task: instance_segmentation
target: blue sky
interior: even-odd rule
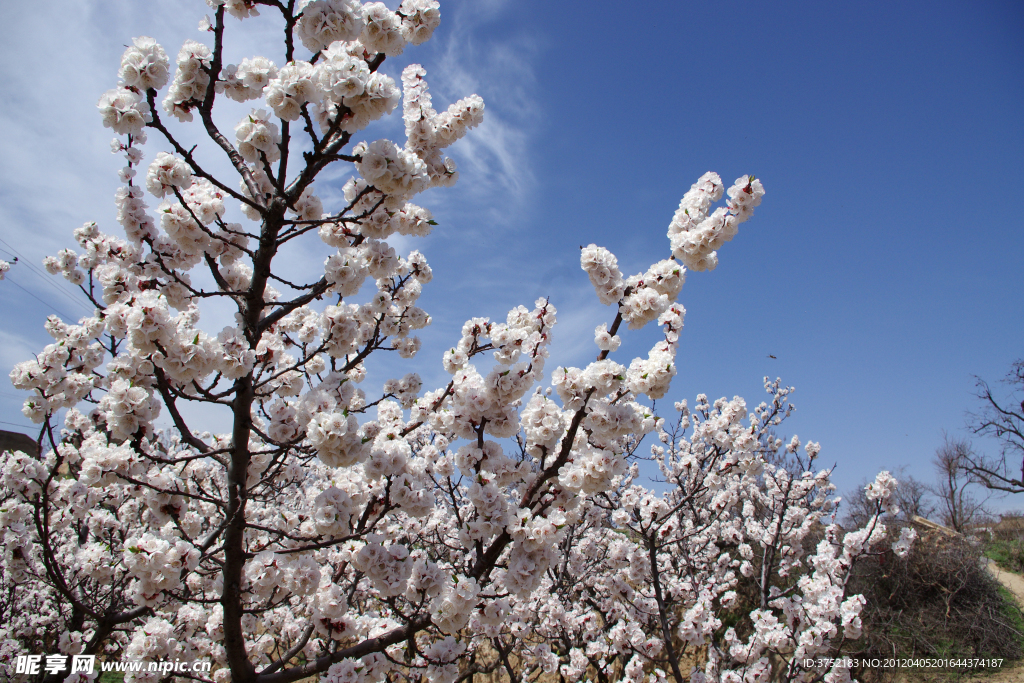
[[[880,469],[904,465],[918,478],[931,479],[930,459],[944,432],[962,433],[976,375],[997,381],[1024,352],[1024,222],[1020,207],[1024,177],[1024,5],[1018,2],[572,3],[450,0],[442,3],[443,24],[431,42],[385,65],[394,77],[407,62],[423,63],[437,106],[476,91],[487,101],[486,122],[452,151],[461,171],[459,186],[420,197],[440,224],[431,237],[397,245],[424,251],[436,272],[421,301],[434,318],[415,366],[429,387],[444,381],[438,354],[457,339],[460,324],[470,316],[503,317],[508,308],[549,295],[561,313],[552,363],[583,365],[593,354],[592,327],[614,316],[597,302],[578,263],[578,247],[593,242],[611,249],[629,274],[669,254],[665,230],[682,194],[706,170],[718,171],[727,183],[747,172],[762,178],[768,194],[756,214],[722,250],[717,271],[690,274],[680,299],[688,311],[672,398],[743,395],[752,407],[761,400],[764,374],[795,386],[796,413],[783,431],[822,443],[822,462],[837,462],[836,483],[844,490]],[[198,0],[111,1],[13,5],[0,32],[0,120],[7,134],[0,139],[0,259],[14,249],[38,267],[42,257],[72,243],[70,230],[90,219],[112,232],[118,158],[111,155],[94,103],[115,81],[120,54],[133,35],[153,35],[173,57],[184,38],[203,39],[194,26],[208,9]],[[0,286],[0,361],[6,368],[46,344],[41,321],[52,311],[79,316],[84,310],[21,263]],[[235,59],[263,52],[260,41],[278,35],[275,21],[254,19],[255,37],[228,37]],[[0,421],[24,425],[17,391],[0,387]],[[303,272],[320,268],[322,250],[289,254],[288,270]],[[650,348],[653,333],[627,337],[625,360]],[[366,135],[402,140],[397,120]],[[317,187],[328,198],[344,178]],[[1024,501],[1005,500],[1000,507],[1024,507]],[[241,109],[223,120],[232,129]],[[147,159],[162,149],[151,142]]]

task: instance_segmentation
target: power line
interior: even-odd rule
[[[45,301],[30,291],[13,280],[8,274],[6,280],[11,284],[17,287],[33,298],[42,303],[49,308],[62,315],[66,319],[70,321],[74,320],[74,318],[52,304]]]
[[[20,424],[0,420],[0,424],[9,425],[19,427],[25,429],[34,429],[37,427],[32,426],[28,426]]]
[[[81,306],[92,313],[92,308],[79,299],[77,295],[71,290],[67,289],[54,280],[53,276],[43,272],[22,254],[6,241],[0,238],[0,242],[8,247],[10,253],[17,258],[18,263],[22,264],[56,290],[72,301],[77,305]]]
[[[35,274],[42,277],[54,287],[64,293],[72,296],[76,295],[73,290],[69,290],[54,280],[48,273],[44,273],[30,260],[8,243],[0,238],[0,242],[7,245],[9,249],[0,248],[0,251],[8,253],[13,260],[24,265],[24,267],[28,268]]]
[[[0,243],[6,245],[12,254],[19,257],[26,266],[41,276],[52,282],[48,274],[44,274],[32,261],[26,258],[11,244],[2,238],[0,238]],[[57,287],[66,293],[74,295],[75,291],[66,289],[62,286],[54,283],[54,286]]]
[[[91,312],[93,310],[79,299],[73,295],[67,290],[57,285],[54,281],[52,276],[45,275],[33,267],[22,256],[17,259],[18,264],[24,263],[31,273],[42,279],[59,293],[75,304]]]
[[[29,272],[41,278],[58,292],[75,304],[92,313],[92,309],[82,301],[70,294],[67,290],[60,287],[54,282],[51,276],[41,274],[38,270],[34,269],[24,258],[17,258],[18,264],[23,263],[30,268]]]

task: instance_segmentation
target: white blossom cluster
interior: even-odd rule
[[[396,56],[402,53],[407,42],[417,46],[428,40],[440,22],[439,3],[435,0],[403,0],[396,13],[390,11],[384,3],[376,2],[362,5],[356,0],[307,0],[300,2],[301,18],[298,23],[298,35],[306,48],[315,53],[334,43],[358,40],[369,52]]]
[[[130,539],[125,542],[124,564],[128,574],[136,578],[135,589],[137,593],[136,603],[154,607],[167,590],[181,587],[181,576],[184,570],[194,569],[198,563],[199,551],[183,541],[178,540],[173,544],[158,536],[147,534],[139,539]]]
[[[189,39],[178,53],[173,76],[166,51],[151,38],[136,38],[121,58],[120,84],[98,103],[103,123],[118,135],[111,148],[126,159],[114,201],[122,238],[89,222],[74,232],[77,245],[45,260],[46,269],[80,287],[96,310],[73,324],[51,316],[45,327],[55,342],[10,372],[15,388],[32,393],[23,411],[40,429],[41,455],[0,453],[0,676],[24,683],[10,668],[11,655],[58,643],[62,652],[142,660],[212,661],[207,683],[290,681],[317,676],[330,683],[412,680],[450,682],[503,667],[516,679],[664,681],[762,681],[784,660],[790,680],[843,680],[841,670],[808,670],[802,659],[835,655],[862,631],[863,598],[845,594],[846,579],[859,558],[879,551],[896,481],[883,472],[867,491],[877,513],[865,528],[844,533],[827,520],[835,506],[829,474],[809,468],[821,446],[806,444],[807,467],[782,466],[783,455],[799,459],[799,438],[785,448],[772,431],[790,411],[787,388],[767,382],[771,400],[749,412],[742,398],[681,402],[672,427],[649,404],[668,395],[686,311],[678,301],[687,271],[713,269],[719,248],[762,200],[761,182],[744,175],[729,191],[727,208],[710,209],[725,193],[718,175],[706,174],[686,193],[668,233],[673,256],[626,277],[612,252],[592,244],[581,251],[581,264],[602,303],[615,306],[614,320],[595,327],[596,359],[584,367],[559,367],[544,375],[558,315],[546,297],[501,319],[471,318],[439,360],[451,378],[438,387],[386,363],[414,357],[431,316],[417,304],[434,275],[422,252],[399,253],[391,236],[425,237],[435,224],[430,211],[411,202],[418,193],[457,181],[456,165],[443,152],[483,121],[483,100],[472,94],[437,113],[419,65],[405,67],[400,86],[382,70],[388,59],[429,38],[441,20],[436,0],[404,0],[396,11],[379,2],[211,0],[213,47]],[[260,10],[285,15],[285,64],[257,55],[224,64],[225,15],[252,22]],[[194,125],[234,170],[225,177],[211,174],[206,158],[164,125],[166,114]],[[401,98],[406,141],[353,139],[371,122],[395,110]],[[321,265],[299,274],[281,268],[282,254],[301,255],[312,232],[332,250]],[[646,356],[619,358],[621,324],[634,331],[656,323],[662,331]],[[230,136],[219,130],[213,108],[224,98],[252,105]],[[665,485],[656,490],[641,485],[637,459],[647,436]],[[351,164],[341,191],[316,192],[315,182],[331,164]],[[198,413],[225,418],[215,434],[193,427]],[[889,547],[898,556],[909,552],[914,538],[908,531]],[[724,629],[724,614],[743,609],[741,628]],[[126,674],[126,681],[157,681],[145,671]],[[165,88],[162,113],[149,106]],[[231,311],[214,325],[210,311]]]
[[[731,241],[738,231],[738,225],[751,217],[754,208],[760,204],[764,191],[761,182],[752,176],[741,176],[728,191],[729,200],[727,207],[720,207],[709,214],[710,206],[721,199],[724,187],[719,175],[709,172],[700,178],[683,197],[668,230],[674,257],[680,260],[688,267],[697,271],[713,270],[718,264],[717,251],[725,242]]]
[[[193,40],[187,40],[177,55],[177,66],[174,77],[163,103],[164,110],[183,121],[193,121],[191,110],[205,100],[211,79],[208,70],[211,66],[212,52],[206,45]]]
[[[19,363],[11,372],[10,377],[15,389],[32,391],[35,395],[25,403],[23,411],[29,419],[40,422],[46,414],[62,409],[75,406],[95,388],[103,386],[103,381],[93,373],[104,361],[104,350],[95,339],[102,328],[102,322],[95,319],[88,319],[84,325],[66,325],[55,316],[49,316],[45,327],[56,343],[48,345],[34,360]]]
[[[107,91],[101,98],[98,105],[105,127],[112,128],[118,135],[133,135],[142,133],[144,125],[152,121],[151,108],[138,92],[125,88],[118,88]]]
[[[164,152],[159,152],[147,170],[146,187],[147,191],[157,197],[162,198],[169,194],[174,194],[175,188],[179,191],[189,188],[193,183],[193,176],[190,168],[183,160],[171,154]]]
[[[151,89],[160,89],[167,83],[169,76],[169,60],[163,48],[154,39],[147,36],[143,36],[133,39],[133,47],[128,48],[122,58],[119,74],[124,86],[142,92]]]
[[[259,12],[257,8],[255,0],[206,0],[207,5],[214,9],[222,6],[234,17],[238,19],[243,19],[255,16],[259,16]]]
[[[266,162],[274,162],[280,160],[280,150],[281,136],[277,126],[265,110],[252,110],[250,115],[239,123],[235,128],[237,149],[244,160],[251,163],[256,163],[262,160]]]
[[[473,95],[449,106],[448,110],[439,115],[431,106],[432,101],[424,77],[427,72],[419,65],[410,65],[403,70],[402,79],[404,96],[403,109],[407,139],[406,148],[416,154],[426,164],[431,186],[449,186],[454,184],[458,178],[455,162],[441,154],[442,149],[449,146],[465,135],[468,130],[480,124],[483,118],[484,102],[479,96]]]
[[[229,98],[239,102],[243,102],[260,98],[268,84],[278,75],[278,70],[275,64],[267,58],[258,56],[244,59],[237,65],[230,64],[225,66],[220,78],[215,85],[217,93],[223,92]]]

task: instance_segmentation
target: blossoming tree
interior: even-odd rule
[[[80,288],[97,309],[74,325],[51,317],[46,325],[55,342],[10,373],[15,387],[32,392],[24,413],[41,427],[42,456],[2,454],[3,593],[0,597],[0,667],[9,678],[30,680],[11,667],[20,652],[57,652],[139,660],[213,661],[211,673],[175,674],[185,680],[286,683],[319,674],[324,682],[472,680],[477,673],[501,671],[511,679],[535,680],[543,671],[566,680],[847,680],[846,669],[807,661],[838,652],[859,635],[861,598],[844,592],[852,564],[877,547],[894,482],[884,472],[868,490],[877,512],[865,528],[845,535],[827,519],[835,505],[828,471],[811,471],[818,445],[790,443],[788,460],[773,430],[790,411],[785,387],[766,382],[771,399],[748,414],[742,399],[680,403],[671,427],[647,405],[669,389],[684,311],[678,300],[686,270],[712,270],[722,243],[731,240],[765,194],[758,179],[743,175],[727,190],[716,173],[706,173],[686,192],[667,231],[673,256],[627,278],[610,252],[593,244],[581,250],[581,266],[615,319],[595,330],[596,360],[584,368],[560,367],[543,376],[557,311],[549,299],[512,310],[505,321],[470,319],[441,360],[452,380],[430,391],[410,372],[375,389],[361,387],[371,354],[415,355],[429,315],[415,304],[432,271],[419,251],[400,256],[387,241],[391,235],[427,236],[434,222],[412,199],[428,188],[453,185],[459,173],[443,152],[482,120],[484,104],[475,94],[435,111],[421,66],[405,67],[399,84],[382,70],[387,58],[428,40],[441,19],[436,0],[404,0],[397,10],[355,0],[210,0],[209,45],[186,40],[172,65],[162,46],[143,36],[124,52],[117,85],[98,102],[103,123],[117,134],[113,150],[127,158],[115,204],[124,237],[107,234],[92,222],[74,232],[79,246],[45,262]],[[223,47],[229,17],[254,22],[259,9],[284,18],[284,65],[257,55],[226,65]],[[309,281],[288,281],[278,268],[282,252],[310,238],[336,250]],[[168,117],[192,123],[231,164],[231,177],[215,177],[167,126]],[[665,334],[645,357],[616,362],[623,322],[631,329],[660,324]],[[339,205],[324,206],[313,185],[326,168],[339,163],[353,167]],[[407,140],[360,141],[361,130],[401,106]],[[642,438],[652,432],[664,487],[645,488],[637,466]],[[232,415],[221,433],[200,432],[190,424],[188,404],[216,407]],[[230,134],[217,127],[212,109],[223,97],[254,105]],[[219,332],[200,326],[200,302],[226,300],[236,314]],[[51,680],[92,681],[96,674],[50,672]],[[229,204],[240,205],[246,223],[228,222]],[[156,681],[162,674],[142,671],[125,680]],[[162,413],[174,428],[153,426]]]

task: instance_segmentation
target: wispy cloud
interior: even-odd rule
[[[528,201],[535,182],[530,163],[530,145],[538,117],[538,107],[536,102],[534,65],[539,49],[535,39],[523,34],[479,37],[487,33],[485,25],[510,10],[511,3],[500,0],[460,4],[445,17],[452,27],[444,36],[437,55],[428,68],[427,78],[436,106],[457,100],[474,92],[484,98],[486,107],[483,124],[453,146],[451,152],[463,174],[473,180],[453,193],[435,193],[430,200],[448,210],[463,206],[479,218],[486,217],[488,223],[506,226],[515,222]]]

